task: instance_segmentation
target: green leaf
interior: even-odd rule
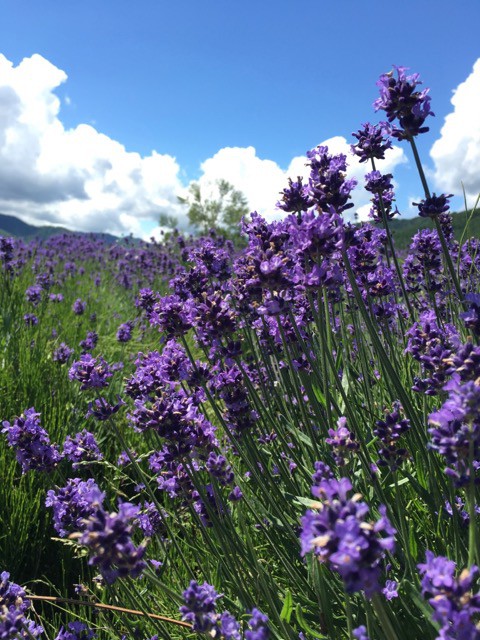
[[[294,609],[293,604],[293,600],[291,592],[287,589],[283,606],[280,614],[280,618],[290,624],[291,615]]]

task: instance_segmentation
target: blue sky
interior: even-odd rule
[[[174,180],[171,165],[165,169],[170,181],[164,190],[162,204],[150,185],[141,211],[130,203],[125,206],[123,223],[103,202],[102,215],[87,214],[86,201],[93,201],[96,187],[86,188],[75,224],[93,228],[97,219],[119,233],[134,229],[136,216],[142,229],[151,227],[160,207],[168,208],[175,189],[209,172],[201,165],[226,148],[255,149],[254,160],[271,161],[284,171],[309,148],[338,135],[351,142],[351,133],[364,122],[381,119],[370,106],[377,95],[376,80],[395,63],[419,72],[426,86],[430,87],[435,118],[428,119],[431,131],[419,140],[422,157],[432,172],[436,169],[428,153],[440,134],[446,115],[452,112],[451,92],[468,79],[480,54],[478,40],[479,0],[404,1],[400,4],[376,1],[342,0],[335,2],[297,0],[228,2],[184,0],[170,1],[154,0],[50,1],[0,0],[0,52],[15,70],[22,60],[37,54],[65,76],[44,81],[49,93],[61,98],[54,117],[68,133],[85,124],[144,159],[155,153],[174,159],[178,170]],[[19,214],[25,219],[66,224],[73,211],[72,204],[56,217],[55,203],[73,199],[72,193],[53,196],[49,206],[29,206],[24,194],[1,193],[1,187],[9,178],[0,175],[0,211]],[[399,208],[408,214],[408,200],[422,195],[411,163],[397,159],[394,172],[397,180]],[[70,157],[71,172],[61,178],[71,185],[74,176],[82,190],[80,175],[92,177],[90,163],[105,162],[109,152],[104,149],[98,157],[90,152],[78,168]],[[259,208],[251,199],[260,191],[245,189],[245,178],[267,180],[261,171],[245,171],[246,156],[229,174],[230,179],[243,170],[237,185],[247,191],[252,208]],[[28,67],[34,83],[54,72],[37,60]],[[207,177],[214,178],[224,162],[236,163],[233,152],[219,159]],[[10,108],[0,90],[0,116]],[[13,83],[0,70],[0,89]],[[90,133],[88,139],[91,146],[107,143]],[[15,150],[11,144],[2,156],[6,162]],[[43,99],[47,92],[38,90],[35,100]],[[30,97],[22,94],[23,109]],[[34,159],[24,164],[36,169]],[[26,69],[22,81],[29,83]],[[141,200],[141,189],[133,194]]]

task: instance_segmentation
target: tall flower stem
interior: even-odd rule
[[[378,618],[381,624],[383,630],[388,640],[399,640],[396,632],[393,626],[386,610],[383,602],[378,593],[377,593],[372,596],[372,601],[373,607]]]

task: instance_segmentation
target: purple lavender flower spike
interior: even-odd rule
[[[428,131],[429,127],[423,126],[426,119],[429,115],[434,115],[430,108],[430,99],[428,95],[429,89],[417,92],[416,88],[421,82],[418,74],[406,75],[407,68],[394,65],[394,69],[397,73],[397,77],[394,77],[394,71],[381,75],[377,85],[380,90],[380,96],[374,103],[375,110],[384,110],[390,123],[395,120],[399,121],[400,129],[391,126],[391,135],[399,140],[409,139]]]
[[[93,434],[85,429],[73,436],[67,436],[64,443],[63,454],[67,459],[73,463],[73,468],[75,469],[79,462],[84,462],[97,461],[102,459],[103,457]]]
[[[140,508],[130,503],[120,503],[118,513],[108,513],[102,508],[98,508],[85,522],[82,532],[73,534],[78,540],[80,544],[87,547],[90,552],[89,564],[98,567],[107,584],[112,584],[119,578],[129,576],[135,578],[141,574],[146,565],[142,559],[145,552],[145,545],[135,546],[131,538],[133,531],[132,521],[138,517]]]
[[[60,537],[65,537],[74,532],[83,528],[87,519],[96,512],[98,508],[102,505],[105,495],[99,488],[92,478],[84,481],[78,478],[69,479],[65,487],[54,490],[49,490],[47,494],[47,498],[45,503],[47,507],[52,507],[54,527]]]
[[[479,574],[479,569],[475,565],[461,572],[459,576],[455,577],[456,563],[443,556],[435,556],[432,552],[427,550],[425,563],[418,564],[418,568],[422,577],[421,584],[423,596],[427,598],[434,611],[433,620],[441,625],[439,638],[449,639],[466,638],[478,638],[478,628],[476,624],[480,610],[480,595],[472,591]]]
[[[95,358],[90,354],[83,354],[78,361],[74,362],[69,371],[69,376],[70,380],[78,380],[81,384],[81,390],[96,388],[103,388],[108,386],[108,380],[112,375],[110,367],[102,357]]]
[[[384,159],[386,150],[392,148],[391,140],[385,135],[388,130],[386,122],[375,125],[364,123],[363,128],[352,134],[359,142],[351,146],[351,151],[359,157],[359,162],[365,162],[370,159]]]
[[[17,461],[22,465],[22,475],[30,470],[34,470],[50,472],[58,465],[62,457],[58,450],[56,445],[52,445],[47,432],[40,424],[40,415],[33,407],[28,409],[19,417],[14,420],[13,425],[4,420],[2,432],[6,434],[8,444],[15,449]]]
[[[82,301],[79,297],[72,305],[72,309],[76,315],[83,315],[86,309],[86,302]]]
[[[413,205],[418,207],[420,217],[426,217],[435,218],[449,211],[450,207],[448,200],[453,197],[453,193],[448,195],[444,194],[437,196],[434,192],[431,196],[422,200],[418,203],[414,202]]]
[[[382,562],[386,551],[393,552],[395,545],[395,530],[390,523],[383,505],[379,507],[380,517],[375,523],[366,519],[370,509],[367,504],[360,501],[361,497],[357,494],[349,498],[348,495],[353,487],[347,477],[339,480],[327,479],[312,487],[312,493],[319,500],[316,510],[308,510],[302,519],[302,528],[300,537],[302,555],[313,551],[321,563],[327,564],[343,578],[346,590],[350,593],[363,590],[368,598],[380,590],[379,582]]]

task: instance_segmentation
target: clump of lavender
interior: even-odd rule
[[[406,75],[407,67],[394,66],[394,70],[398,73],[396,78],[393,71],[381,75],[377,84],[380,90],[380,96],[373,104],[376,111],[381,110],[385,111],[389,122],[398,121],[400,128],[391,127],[391,135],[399,140],[410,139],[428,131],[429,127],[424,126],[424,122],[429,115],[434,115],[430,108],[429,88],[419,92],[416,87],[421,84],[418,74]]]
[[[242,636],[240,624],[227,610],[220,614],[216,609],[216,603],[222,596],[218,594],[214,587],[206,582],[200,585],[192,579],[189,586],[183,593],[184,604],[180,608],[182,619],[192,624],[192,630],[203,634],[207,634],[213,638],[228,640],[267,640],[270,636],[268,625],[268,617],[255,607],[250,613],[249,628]]]
[[[480,466],[479,460],[480,450],[480,386],[473,380],[462,383],[459,375],[455,374],[452,379],[443,389],[449,393],[448,397],[439,410],[430,414],[429,418],[431,441],[430,446],[444,457],[448,465],[445,472],[455,480],[456,484],[460,486],[468,483],[472,478],[472,473],[476,476]]]
[[[57,349],[54,350],[53,356],[53,360],[62,364],[67,362],[73,354],[74,350],[67,345],[66,343],[62,342]]]
[[[13,259],[14,248],[15,246],[12,238],[0,236],[0,262],[6,270],[11,270],[11,263]]]
[[[93,434],[85,429],[73,436],[67,436],[64,443],[63,454],[67,459],[73,463],[73,469],[81,462],[88,462],[101,460],[103,457]]]
[[[441,625],[438,639],[451,640],[462,638],[478,638],[478,627],[476,623],[480,609],[480,595],[472,591],[479,574],[478,567],[474,566],[461,572],[459,576],[455,578],[456,563],[443,556],[435,556],[432,552],[427,550],[425,563],[417,565],[422,576],[421,584],[423,596],[427,598],[434,611],[433,620]]]
[[[116,336],[117,341],[125,343],[131,340],[132,336],[132,322],[128,322],[120,325],[117,331]]]
[[[17,584],[10,581],[10,575],[7,571],[0,574],[0,638],[7,640],[25,640],[38,637],[44,632],[43,628],[27,618],[25,614],[30,607],[30,602],[26,597],[24,589]]]
[[[40,303],[43,291],[42,287],[39,285],[33,285],[28,287],[25,293],[26,300],[36,306]]]
[[[34,470],[50,472],[55,468],[62,458],[58,450],[56,445],[51,445],[47,431],[40,425],[40,414],[32,407],[26,411],[11,424],[7,421],[3,421],[3,426],[2,433],[6,433],[8,445],[15,449],[17,461],[21,464],[23,474],[30,470]]]
[[[81,340],[79,344],[82,350],[83,354],[94,350],[98,342],[98,334],[94,331],[88,331],[85,339]]]
[[[145,553],[145,547],[142,543],[137,548],[132,541],[133,527],[132,523],[138,516],[140,508],[130,503],[120,503],[118,512],[108,513],[100,507],[85,521],[82,531],[71,535],[78,539],[78,543],[88,548],[90,555],[89,564],[98,567],[107,584],[112,584],[119,578],[130,576],[134,578],[141,574],[146,565],[142,559]]]
[[[359,494],[347,496],[353,487],[347,478],[338,479],[324,479],[312,487],[312,493],[318,500],[314,510],[308,510],[302,519],[302,526],[300,538],[302,556],[313,551],[321,563],[327,564],[330,568],[339,573],[344,581],[347,592],[351,593],[362,590],[370,597],[381,589],[379,582],[382,562],[386,551],[393,552],[395,545],[395,531],[386,514],[386,506],[379,506],[380,518],[376,521],[366,520],[370,509],[366,503],[362,502]]]
[[[73,312],[77,315],[83,315],[86,309],[86,302],[82,301],[79,297],[78,299],[76,299],[72,306],[72,308]]]
[[[53,514],[54,528],[60,537],[64,537],[82,528],[89,517],[95,513],[98,508],[102,505],[104,498],[104,493],[100,491],[98,486],[92,478],[85,481],[78,478],[69,479],[65,487],[54,490],[49,490],[45,504],[53,509]]]
[[[81,384],[80,390],[108,387],[108,379],[113,375],[109,366],[103,358],[95,358],[90,354],[83,354],[78,361],[74,362],[69,371],[69,376],[70,380],[78,380]]]

